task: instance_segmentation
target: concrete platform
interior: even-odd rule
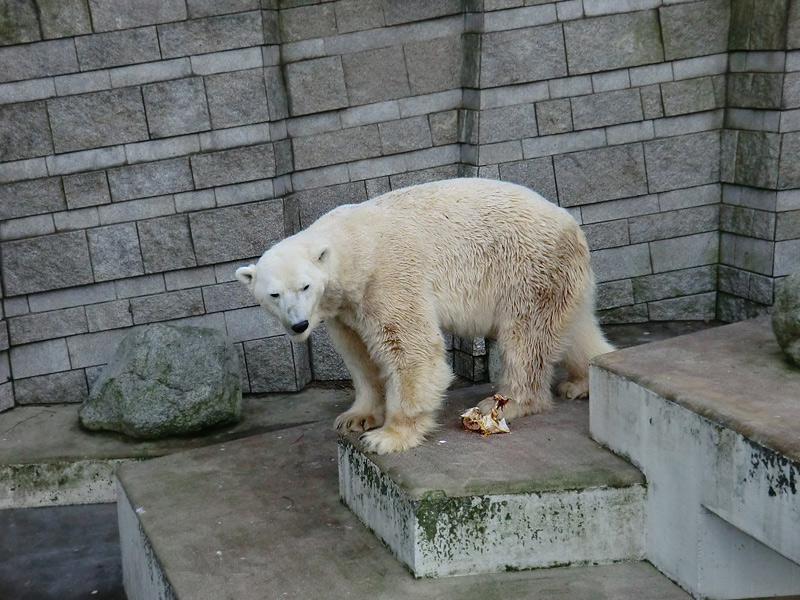
[[[646,563],[631,563],[592,567],[578,567],[437,579],[416,579],[339,499],[335,435],[326,421],[124,466],[119,471],[120,491],[119,509],[125,584],[129,600],[173,599],[206,600],[281,598],[459,599],[463,598],[604,600],[637,599],[686,600],[690,597]],[[491,441],[474,437],[475,444]]]
[[[591,433],[597,440],[634,462],[644,473],[648,481],[646,557],[664,573],[701,598],[746,598],[800,594],[800,475],[800,371],[786,361],[773,338],[768,319],[757,319],[598,357],[592,370]]]
[[[173,438],[155,441],[136,441],[117,433],[87,432],[80,427],[77,414],[80,405],[21,406],[0,415],[0,509],[116,502],[115,473],[120,464],[143,460],[311,422],[323,421],[330,422],[351,402],[352,389],[311,387],[298,394],[278,394],[245,398],[243,404],[243,418],[240,423],[198,436]]]
[[[511,424],[512,433],[485,437],[461,429],[459,414],[493,392],[487,385],[451,392],[439,420],[444,423],[431,442],[406,452],[381,456],[361,452],[355,435],[339,440],[339,491],[344,501],[417,577],[436,577],[581,564],[596,564],[642,560],[644,544],[645,481],[640,471],[589,439],[587,402],[557,401],[554,411],[521,419]]]

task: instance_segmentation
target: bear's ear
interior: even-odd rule
[[[323,245],[316,248],[313,256],[317,262],[324,263],[330,258],[331,250],[330,246],[326,245]]]
[[[256,273],[255,265],[251,265],[242,267],[236,270],[236,275],[237,279],[248,287],[252,286],[255,279]]]

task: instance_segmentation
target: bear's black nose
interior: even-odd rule
[[[303,321],[299,322],[291,326],[291,328],[294,332],[299,334],[304,332],[308,327],[310,323],[306,320]]]

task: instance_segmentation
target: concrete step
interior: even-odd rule
[[[768,319],[758,319],[612,353],[598,358],[591,372],[591,431],[597,440],[629,459],[643,471],[648,480],[646,556],[660,570],[698,597],[726,599],[800,594],[800,430],[800,371],[785,359],[773,337]]]
[[[442,427],[429,443],[406,452],[380,456],[361,452],[356,436],[339,439],[339,491],[345,502],[417,577],[436,577],[572,565],[599,564],[643,559],[646,484],[640,471],[591,440],[588,433],[588,403],[557,401],[553,412],[525,418],[511,424],[512,433],[483,437],[461,429],[459,415],[492,392],[488,385],[452,391],[441,414]]]
[[[517,599],[621,600],[634,599],[688,600],[689,596],[646,563],[640,562],[417,580],[339,499],[336,438],[328,422],[305,425],[124,466],[119,470],[119,512],[125,586],[129,600],[177,599],[186,600],[241,600],[271,598],[460,599],[466,597]],[[477,449],[476,461],[501,439],[501,435],[483,439],[476,435],[467,442]],[[441,444],[432,439],[432,449],[445,452],[449,442]],[[548,436],[540,426],[539,444],[547,445]],[[564,460],[582,451],[576,446]],[[477,476],[473,485],[484,485]],[[555,467],[541,463],[546,471]],[[507,434],[505,444],[514,438]]]

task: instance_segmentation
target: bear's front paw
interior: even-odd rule
[[[558,395],[571,400],[574,399],[587,398],[589,394],[589,383],[588,379],[583,379],[579,380],[566,380],[560,383],[557,388]]]
[[[362,413],[354,411],[346,411],[338,416],[334,424],[335,429],[341,433],[358,432],[362,432],[377,428],[383,425],[383,418],[377,415],[369,413]]]
[[[533,411],[531,405],[522,405],[513,399],[508,399],[507,403],[497,410],[497,416],[498,420],[504,418],[509,421],[531,414]],[[478,403],[478,407],[482,414],[487,415],[495,408],[496,404],[494,397],[489,397]]]
[[[365,452],[373,452],[377,454],[384,454],[406,450],[420,445],[424,440],[424,436],[411,428],[407,429],[391,429],[385,427],[362,434],[359,438]]]

